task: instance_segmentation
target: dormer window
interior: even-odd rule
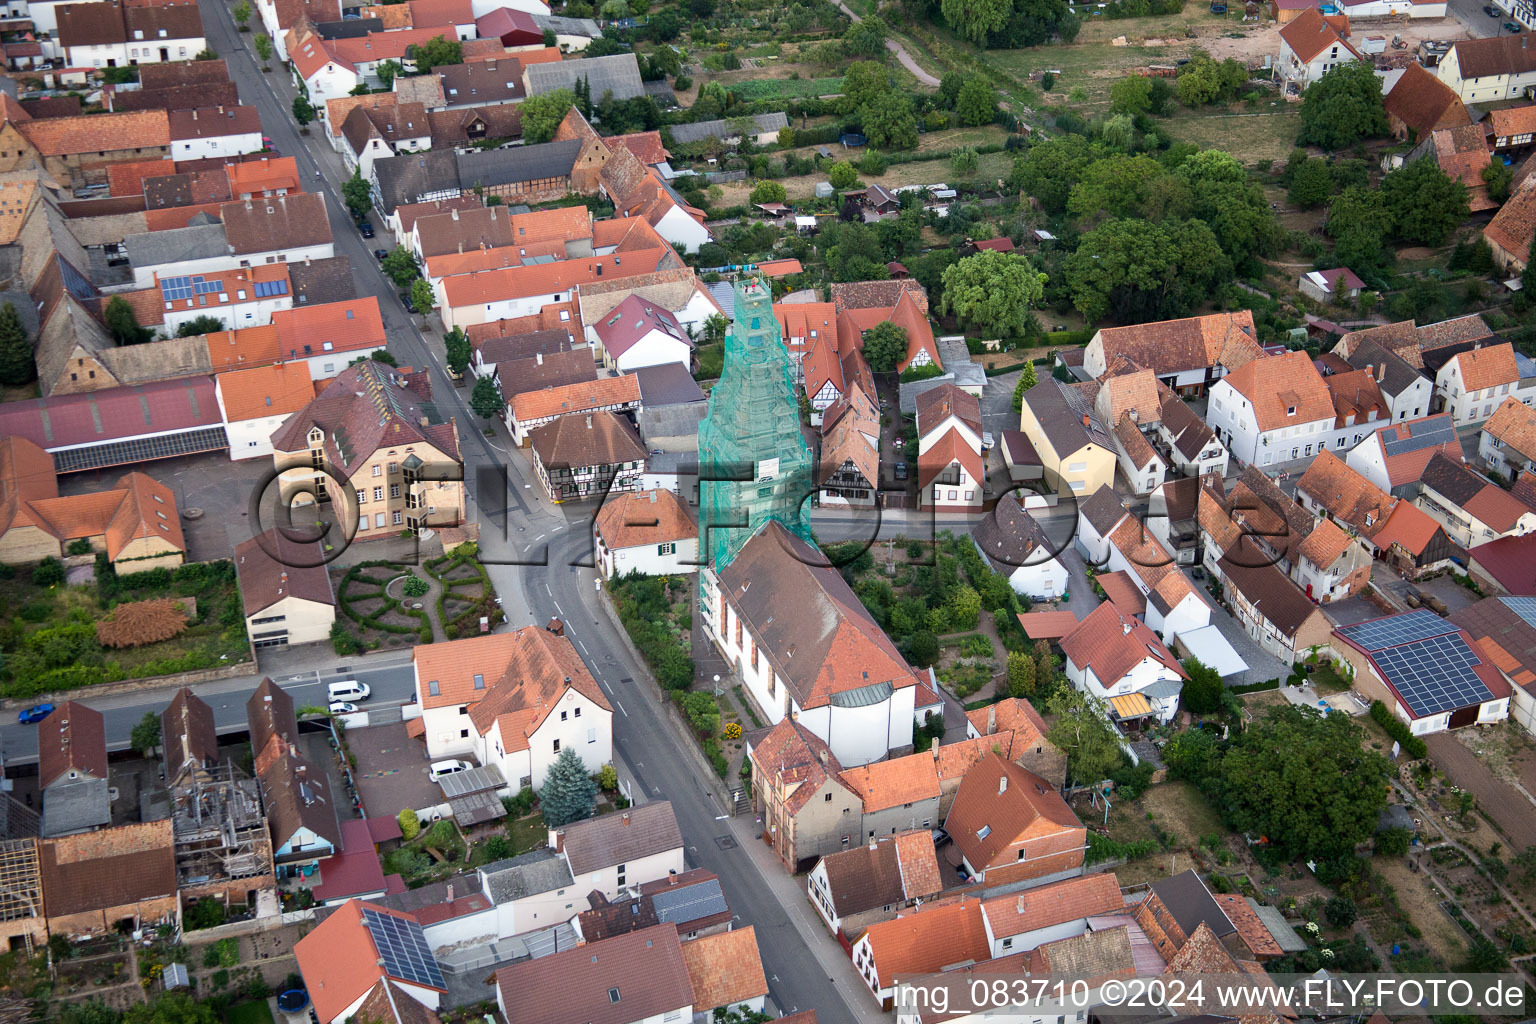
[[[1294,406],[1287,406],[1287,416],[1294,416],[1298,409]]]

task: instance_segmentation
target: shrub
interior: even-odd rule
[[[92,549],[91,545],[88,539],[84,538],[78,538],[68,544],[67,553],[71,555],[86,555],[91,553]]]
[[[182,606],[176,599],[165,598],[121,604],[112,610],[111,618],[96,623],[95,629],[97,640],[103,647],[128,648],[167,640],[186,630],[188,623]]]
[[[407,842],[416,838],[420,833],[421,829],[419,817],[414,809],[407,807],[400,811],[397,818],[402,834],[402,839]]]
[[[1408,726],[1393,715],[1383,702],[1377,700],[1372,703],[1370,710],[1371,717],[1389,736],[1400,744],[1401,750],[1417,761],[1427,756],[1427,746],[1424,740],[1412,734]]]
[[[604,765],[598,774],[598,784],[601,791],[610,793],[618,790],[619,781],[616,768],[611,762]]]
[[[496,835],[487,840],[483,846],[488,860],[495,861],[505,859],[511,855],[511,846],[509,841],[505,836]]]
[[[424,596],[430,591],[430,585],[424,580],[413,575],[402,584],[402,592],[406,597],[415,598]]]
[[[31,579],[34,585],[42,587],[50,587],[64,582],[66,576],[64,566],[58,558],[50,556],[44,559],[35,566],[32,572]]]

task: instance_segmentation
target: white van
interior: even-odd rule
[[[328,698],[330,702],[345,701],[351,702],[360,701],[366,701],[371,696],[371,690],[367,685],[354,680],[345,680],[329,684],[328,691]]]
[[[431,763],[429,770],[429,778],[431,782],[437,783],[447,776],[470,770],[474,766],[465,760],[452,759]]]

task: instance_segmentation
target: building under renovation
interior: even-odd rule
[[[162,715],[162,740],[177,876],[183,907],[204,897],[220,901],[237,914],[249,907],[260,913],[277,911],[271,847],[258,782],[228,761],[219,761],[212,709],[187,688],[180,689]],[[272,902],[270,907],[257,906],[262,891]]]
[[[0,840],[0,937],[5,943],[0,952],[22,950],[29,956],[47,941],[46,922],[43,907],[37,845],[33,838]]]

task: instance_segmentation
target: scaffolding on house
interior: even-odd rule
[[[169,786],[175,855],[179,885],[191,886],[271,873],[271,850],[258,782],[227,761],[207,768],[186,768]]]
[[[39,863],[36,840],[30,839],[0,840],[0,922],[41,919],[43,913]],[[30,956],[32,950],[32,937],[30,932],[23,932],[26,950]]]

